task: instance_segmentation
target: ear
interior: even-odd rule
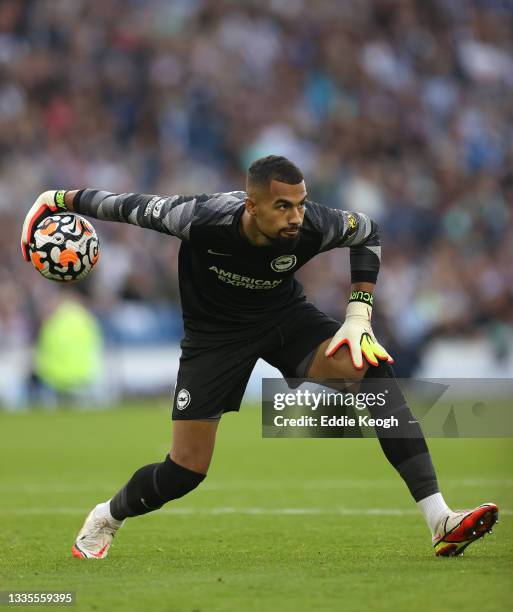
[[[246,197],[245,204],[245,208],[248,213],[253,216],[255,216],[256,212],[256,205],[251,199],[247,198]]]

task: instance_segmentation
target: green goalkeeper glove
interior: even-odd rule
[[[325,357],[332,357],[343,344],[348,346],[353,364],[356,370],[361,370],[364,364],[363,357],[373,366],[379,365],[379,360],[386,361],[391,364],[395,361],[382,346],[377,342],[371,326],[372,304],[372,294],[360,291],[353,291],[346,312],[346,318],[343,324],[332,339],[325,352]]]

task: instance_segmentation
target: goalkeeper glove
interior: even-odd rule
[[[348,346],[354,367],[358,370],[363,369],[363,357],[373,366],[379,365],[379,360],[386,361],[391,364],[395,361],[377,341],[372,330],[371,323],[372,306],[373,296],[369,292],[353,291],[346,312],[346,318],[343,324],[332,339],[325,352],[325,357],[332,357],[341,346],[345,344]]]
[[[22,254],[26,262],[30,261],[29,246],[33,239],[35,229],[42,219],[51,215],[60,209],[66,210],[64,199],[65,191],[60,190],[58,191],[46,191],[39,195],[27,214],[24,221],[22,230],[21,243]]]

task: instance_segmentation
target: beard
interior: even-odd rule
[[[286,236],[282,234],[278,234],[277,236],[270,236],[262,232],[261,232],[269,241],[269,246],[278,252],[283,253],[287,253],[296,247],[300,239],[301,233],[301,228],[299,228],[296,236]]]

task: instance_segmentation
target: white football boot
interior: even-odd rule
[[[113,518],[110,513],[110,499],[109,501],[99,504],[90,512],[77,536],[76,540],[72,548],[72,552],[73,556],[78,558],[99,559],[106,557],[116,531],[123,525],[124,521],[120,521]]]
[[[467,546],[478,539],[482,537],[487,533],[491,533],[493,525],[498,522],[498,507],[492,503],[485,503],[472,510],[456,511],[441,518],[435,531],[432,540],[436,556],[457,556],[462,555]]]

